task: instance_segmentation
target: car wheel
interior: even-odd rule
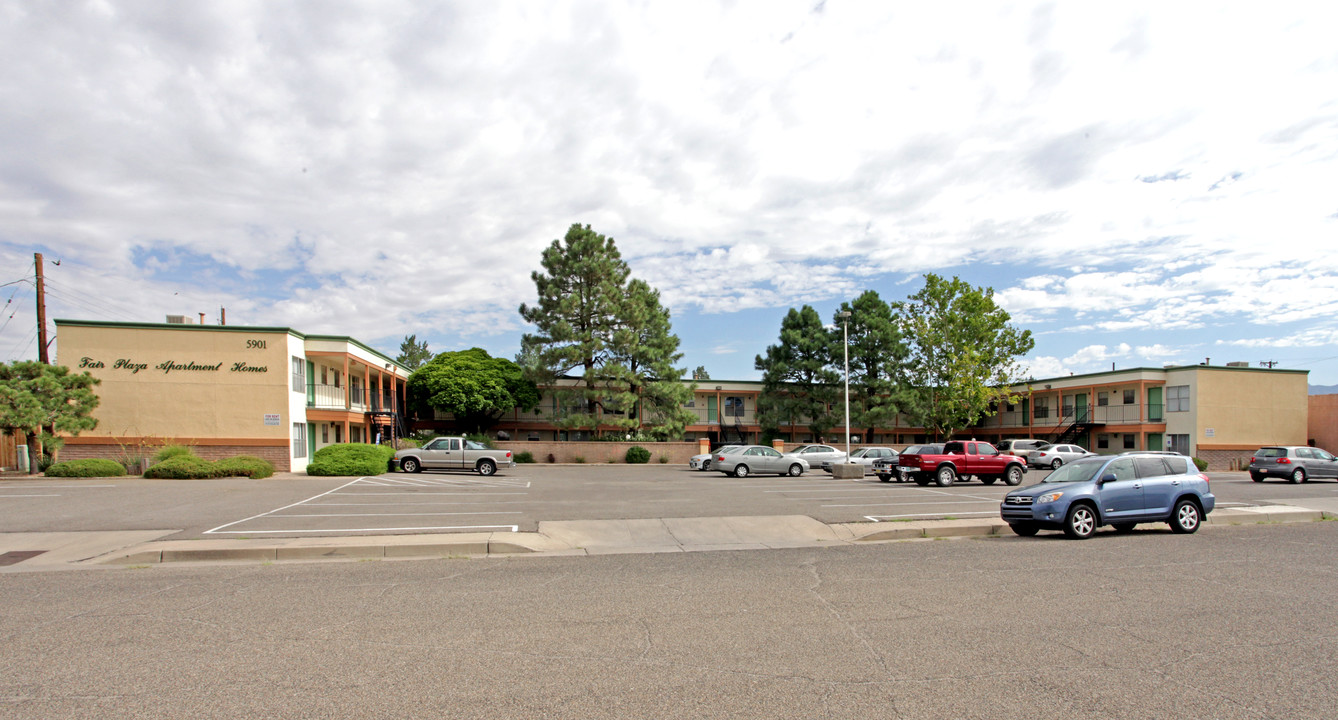
[[[891,475],[885,474],[881,474],[876,477],[882,482],[891,482]]]
[[[991,476],[981,476],[981,482],[985,485],[993,485],[998,478]]]
[[[401,469],[407,473],[416,473],[421,471],[421,466],[418,460],[414,458],[406,458],[401,461]]]
[[[1304,469],[1298,468],[1290,475],[1290,483],[1302,483],[1306,481],[1306,475]]]
[[[1251,479],[1255,482],[1262,482],[1264,478],[1262,475],[1252,472],[1250,474]]]
[[[1134,530],[1136,523],[1132,522],[1123,522],[1119,523],[1114,523],[1113,528],[1120,533],[1128,533]]]
[[[1023,474],[1022,468],[1017,465],[1012,465],[1007,470],[1004,476],[1004,481],[1007,485],[1012,486],[1018,485],[1022,482]]]
[[[897,482],[909,482],[911,479],[908,473],[902,472],[899,471],[897,475]]]
[[[1061,459],[1057,458],[1050,463],[1051,470],[1057,470],[1063,463]]]
[[[1037,534],[1039,527],[1033,523],[1019,522],[1017,523],[1010,523],[1011,530],[1016,534],[1023,537],[1030,537]]]
[[[800,464],[796,463],[790,465],[788,469],[788,475],[791,477],[798,477],[803,474],[803,469]]]
[[[702,462],[702,466],[701,470],[704,471],[709,471],[710,469],[710,462],[709,460]]]
[[[1192,500],[1182,499],[1175,504],[1170,523],[1171,528],[1174,532],[1186,534],[1193,533],[1199,528],[1201,522],[1201,514],[1199,508]]]
[[[1097,523],[1096,513],[1091,506],[1084,503],[1078,503],[1071,507],[1065,519],[1064,528],[1065,534],[1074,539],[1089,539],[1095,531]]]
[[[493,461],[485,459],[479,462],[476,469],[481,476],[492,476],[496,471],[496,466]]]
[[[951,466],[944,466],[937,471],[936,476],[936,484],[940,487],[947,487],[952,485],[956,480],[956,472]]]
[[[749,473],[749,468],[744,464],[740,463],[735,467],[734,472],[734,476],[740,478],[747,477]]]

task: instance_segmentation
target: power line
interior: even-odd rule
[[[49,296],[56,298],[67,304],[78,306],[93,313],[106,317],[115,317],[116,319],[133,321],[136,319],[121,313],[110,313],[106,307],[97,305],[92,302],[81,299],[68,294],[69,290],[63,289],[58,292],[53,290],[48,280],[46,291]]]
[[[63,281],[59,283],[53,283],[51,279],[46,277],[46,289],[49,294],[56,295],[68,302],[75,303],[82,301],[87,309],[90,305],[96,312],[102,313],[106,316],[114,316],[123,320],[134,321],[138,318],[127,310],[126,306],[118,306],[111,303],[107,297],[97,297],[63,285]],[[53,289],[57,289],[60,293],[52,293]]]

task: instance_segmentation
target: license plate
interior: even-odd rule
[[[897,469],[900,472],[917,472],[920,468],[914,467],[898,466]]]

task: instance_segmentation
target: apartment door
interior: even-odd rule
[[[1163,402],[1163,388],[1159,387],[1148,388],[1147,395],[1147,401],[1148,405],[1147,414],[1147,422],[1162,422],[1164,419],[1163,411],[1164,407]]]
[[[1088,396],[1085,394],[1078,394],[1075,399],[1075,422],[1086,422],[1091,421],[1088,412]]]

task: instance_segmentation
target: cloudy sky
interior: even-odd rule
[[[1026,364],[1035,377],[1171,363],[1266,361],[1309,370],[1312,385],[1338,382],[1338,2],[1124,2],[1120,3],[652,2],[165,2],[0,3],[0,302],[0,360],[36,358],[32,254],[45,254],[49,317],[161,322],[167,314],[206,315],[206,322],[288,326],[304,332],[352,335],[394,356],[404,335],[415,333],[437,351],[479,346],[511,358],[526,327],[516,307],[532,300],[541,249],[579,222],[615,239],[634,274],[651,282],[671,308],[688,369],[704,364],[714,378],[749,379],[787,309],[810,303],[824,315],[868,288],[893,301],[917,291],[928,271],[995,288],[998,300],[1038,341]]]

